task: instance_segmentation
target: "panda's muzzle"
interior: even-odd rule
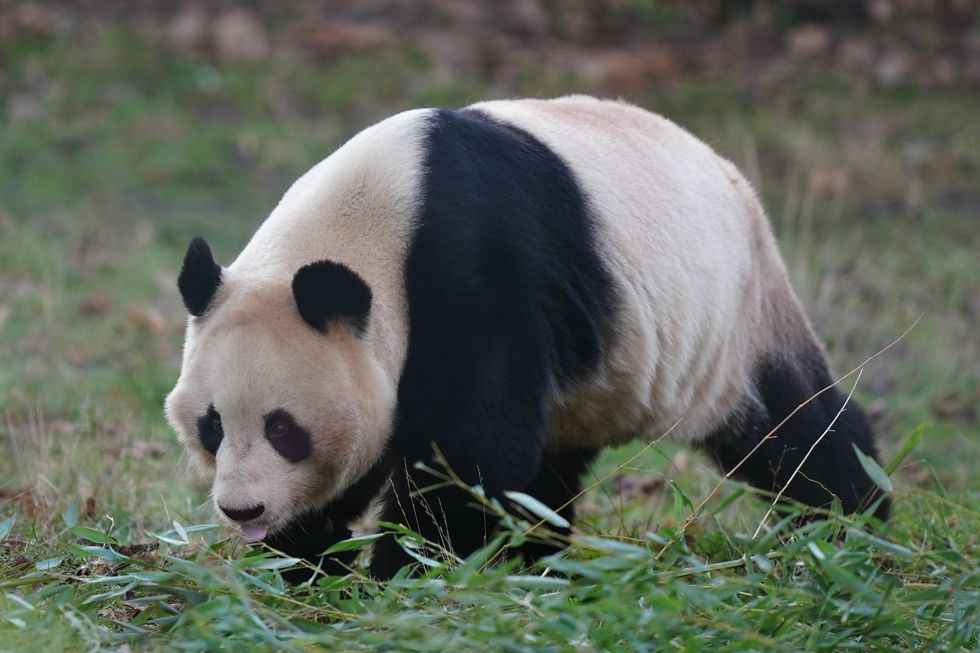
[[[235,509],[226,507],[218,504],[219,510],[230,519],[238,524],[246,540],[253,542],[261,541],[268,534],[268,526],[254,523],[255,520],[265,513],[265,508],[263,504],[258,504],[248,508]]]

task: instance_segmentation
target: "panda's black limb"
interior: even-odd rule
[[[480,548],[493,538],[498,528],[496,517],[481,509],[465,489],[452,486],[425,491],[441,480],[424,469],[404,467],[393,471],[381,516],[382,520],[405,525],[431,542],[449,549],[459,556],[464,557]],[[543,451],[538,471],[527,485],[518,487],[554,510],[570,523],[574,520],[574,502],[581,489],[581,478],[598,454],[595,450],[570,449],[559,452]],[[372,576],[379,579],[388,579],[403,566],[416,562],[396,541],[394,535],[388,535],[375,543],[371,569]],[[550,530],[546,536],[539,536],[532,532],[526,542],[511,554],[521,557],[529,566],[542,557],[563,549],[570,530],[546,526]],[[534,516],[498,496],[504,506],[525,519],[535,520]]]
[[[314,573],[311,566],[328,575],[345,575],[352,566],[357,555],[357,551],[347,551],[329,556],[321,555],[331,546],[353,535],[348,525],[362,516],[372,501],[379,493],[389,475],[394,458],[389,452],[374,465],[361,479],[324,507],[305,513],[286,527],[271,534],[263,542],[272,548],[289,556],[305,560],[308,564],[284,572],[283,576],[289,583],[305,582]]]
[[[819,508],[830,508],[835,496],[846,514],[860,512],[877,503],[874,515],[882,520],[888,518],[889,501],[864,470],[854,450],[855,446],[866,455],[878,459],[870,425],[864,413],[854,400],[849,401],[831,428],[827,430],[846,401],[845,395],[836,386],[814,396],[833,382],[821,353],[813,346],[813,350],[798,358],[774,356],[757,366],[751,400],[739,415],[704,441],[701,446],[725,473],[737,467],[735,477],[761,490],[781,495],[784,500]],[[777,429],[778,424],[805,402],[802,408]],[[760,443],[772,431],[770,439]]]
[[[282,575],[287,582],[298,583],[305,581],[315,573],[312,567],[316,567],[321,573],[329,575],[344,575],[355,561],[356,551],[345,552],[328,557],[321,557],[322,552],[335,543],[350,537],[353,533],[343,524],[335,524],[325,511],[321,510],[305,514],[286,529],[271,535],[263,541],[268,546],[289,556],[303,560],[308,564],[285,570]]]
[[[380,520],[403,525],[420,535],[428,542],[445,548],[462,557],[480,548],[490,537],[495,527],[494,519],[490,515],[474,506],[475,502],[466,490],[455,486],[430,488],[441,483],[439,478],[418,467],[396,466],[389,481]],[[371,576],[379,580],[387,580],[404,566],[418,563],[416,559],[408,554],[396,540],[395,534],[391,533],[376,541],[374,545],[371,566]]]
[[[575,516],[575,501],[582,490],[582,477],[599,454],[599,450],[571,449],[558,452],[545,452],[539,472],[524,492],[534,497],[555,511],[569,523],[573,523]],[[561,529],[551,525],[545,525],[549,532],[546,538],[538,539],[532,531],[530,540],[521,547],[520,554],[526,564],[531,565],[544,556],[554,553],[563,548],[564,541],[561,537],[570,535],[569,529]]]
[[[598,252],[589,202],[566,163],[529,133],[473,110],[435,112],[428,123],[423,201],[418,226],[406,263],[405,280],[409,306],[409,345],[398,393],[398,413],[392,445],[407,464],[393,473],[382,519],[405,524],[430,540],[447,543],[463,558],[484,544],[496,528],[489,515],[472,508],[472,498],[456,487],[417,493],[438,481],[411,463],[421,460],[433,468],[433,443],[456,475],[467,485],[480,485],[488,495],[500,498],[504,490],[524,490],[558,507],[571,498],[585,464],[572,457],[545,452],[549,406],[556,389],[577,383],[595,370],[612,335],[616,306],[613,280]],[[404,564],[413,562],[390,536],[376,542],[371,573],[385,579]]]

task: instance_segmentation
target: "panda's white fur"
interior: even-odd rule
[[[165,413],[182,441],[204,467],[214,468],[213,498],[217,506],[234,507],[265,504],[264,527],[274,530],[302,511],[321,505],[356,480],[379,455],[391,428],[398,379],[407,348],[406,299],[400,277],[414,218],[421,172],[420,125],[426,110],[404,112],[361,132],[294,183],[236,260],[222,271],[222,283],[206,318],[188,320],[180,379],[166,401]],[[360,339],[344,329],[333,331],[324,338],[310,329],[296,312],[289,286],[294,273],[304,264],[327,258],[347,265],[369,282],[373,292],[372,315],[366,337]],[[262,437],[261,416],[278,407],[286,407],[308,424],[315,425],[316,455],[296,465],[285,461]],[[212,402],[229,408],[222,410],[227,442],[215,458],[203,451],[197,439],[196,421]]]
[[[221,283],[203,316],[189,319],[180,380],[166,402],[166,414],[184,444],[215,472],[214,501],[227,509],[264,504],[264,516],[245,526],[260,535],[284,528],[300,514],[335,500],[381,458],[396,418],[398,387],[410,344],[405,278],[406,258],[415,233],[425,176],[426,129],[435,112],[427,109],[401,113],[363,131],[296,181],[236,260],[221,272]],[[678,420],[673,438],[692,443],[706,438],[763,403],[752,377],[767,358],[798,365],[800,347],[815,346],[810,327],[789,284],[765,215],[752,189],[735,167],[698,139],[665,118],[624,103],[573,95],[553,100],[488,101],[472,107],[484,115],[529,133],[564,161],[587,198],[594,219],[595,245],[616,289],[615,335],[590,376],[551,393],[546,449],[553,451],[592,449],[660,435]],[[358,335],[353,328],[329,329],[325,336],[311,329],[296,311],[289,284],[299,268],[322,259],[343,264],[367,282],[373,299],[365,333]],[[289,411],[312,432],[314,454],[298,463],[285,461],[262,437],[262,416],[279,407]],[[196,423],[212,403],[220,411],[225,436],[215,458],[201,449]]]

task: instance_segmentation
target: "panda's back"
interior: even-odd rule
[[[754,364],[761,358],[760,343],[772,342],[773,318],[763,309],[769,296],[792,310],[783,320],[797,332],[809,329],[789,288],[769,228],[751,188],[734,167],[693,136],[662,117],[622,103],[574,96],[552,100],[492,101],[459,111],[419,110],[399,114],[362,132],[296,182],[230,269],[229,278],[289,279],[296,267],[324,257],[345,264],[368,281],[376,298],[368,333],[389,373],[400,381],[400,410],[407,411],[436,386],[471,383],[464,361],[467,349],[490,346],[495,333],[512,328],[530,335],[514,347],[549,349],[548,357],[528,356],[519,374],[534,375],[540,361],[551,369],[533,383],[549,385],[549,441],[556,446],[613,444],[639,436],[655,437],[680,418],[677,439],[704,436],[743,404]],[[539,205],[524,216],[513,194],[536,189],[561,214],[551,216]],[[453,378],[434,378],[445,371],[434,360],[461,358]]]
[[[772,298],[795,334],[778,336],[794,341],[809,328],[789,287],[767,222],[753,191],[735,167],[693,136],[665,118],[630,105],[578,95],[559,99],[485,102],[474,108],[530,132],[570,165],[591,207],[601,256],[614,277],[617,308],[614,330],[598,372],[587,382],[560,397],[552,411],[552,440],[560,445],[592,444],[600,433],[607,443],[623,442],[635,437],[656,437],[680,420],[672,436],[680,440],[704,437],[751,399],[751,374],[768,347],[781,346],[772,336],[773,318],[764,308]]]

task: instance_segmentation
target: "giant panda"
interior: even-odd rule
[[[479,485],[493,498],[511,489],[531,494],[570,520],[581,477],[601,449],[664,434],[701,450],[725,472],[737,467],[737,478],[791,501],[826,509],[836,497],[846,513],[869,509],[885,519],[889,503],[865,472],[853,448],[877,456],[868,421],[853,402],[814,448],[845,400],[836,387],[818,395],[763,443],[764,437],[802,403],[833,383],[824,354],[790,284],[762,207],[749,184],[732,164],[668,119],[622,102],[573,95],[556,99],[488,101],[457,110],[408,110],[365,129],[294,182],[234,262],[221,268],[203,239],[191,241],[177,283],[189,314],[180,377],[166,401],[166,415],[185,447],[213,474],[213,499],[219,516],[239,527],[246,538],[315,561],[329,544],[350,536],[350,526],[376,497],[381,499],[381,519],[405,525],[465,556],[491,536],[495,522],[457,488],[441,485],[431,472],[443,462],[466,484]],[[375,541],[370,571],[386,579],[411,560],[389,534]]]

